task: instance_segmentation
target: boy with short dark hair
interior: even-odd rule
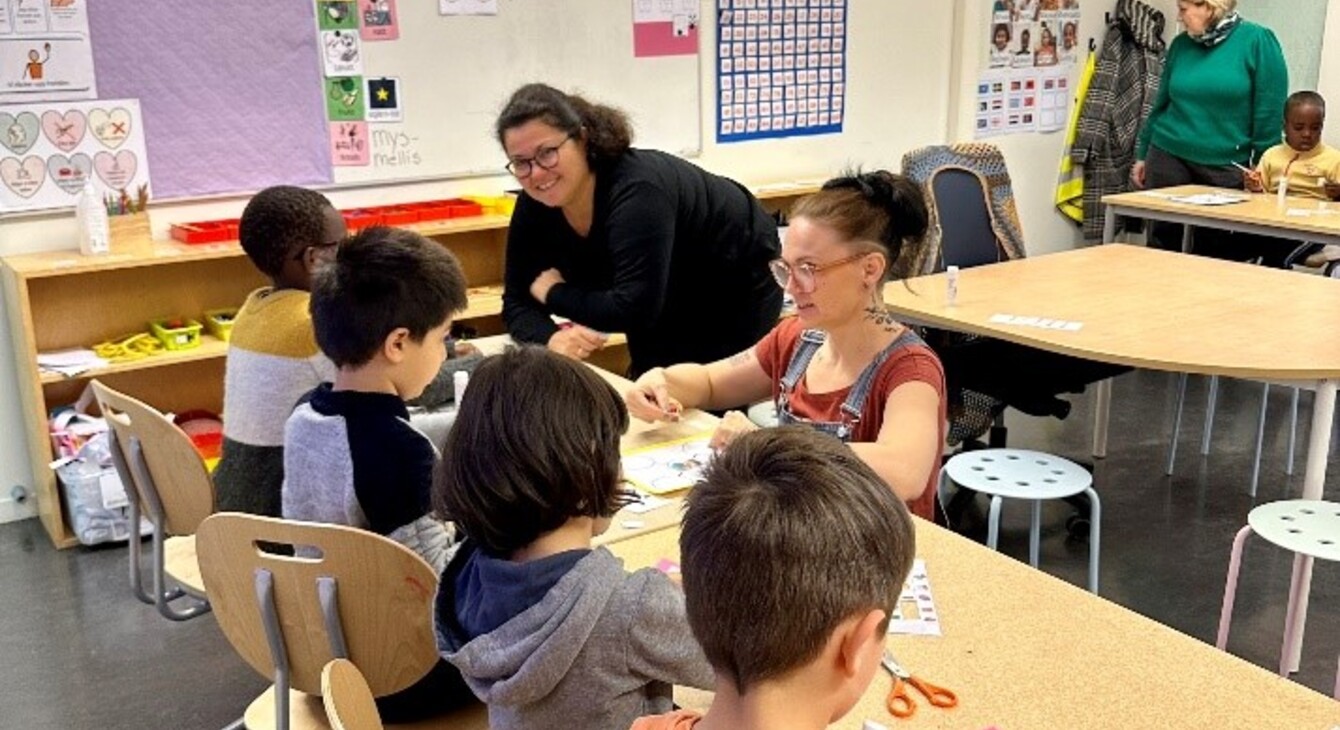
[[[605,531],[617,510],[631,500],[621,480],[620,440],[629,419],[620,395],[587,366],[541,347],[525,347],[485,360],[475,373],[448,438],[434,490],[438,512],[454,521],[467,538],[442,576],[435,605],[439,651],[463,673],[476,695],[487,703],[492,730],[536,730],[560,727],[588,730],[625,730],[637,716],[671,710],[671,684],[710,687],[712,671],[685,622],[683,595],[664,574],[648,569],[626,574],[620,561],[604,548],[592,548],[592,538]]]
[[[1277,193],[1282,183],[1286,186],[1286,195],[1307,197],[1319,200],[1340,200],[1340,151],[1324,143],[1322,137],[1325,120],[1325,101],[1321,95],[1313,91],[1299,91],[1289,95],[1284,108],[1284,142],[1264,152],[1255,170],[1245,175],[1245,187],[1254,192]],[[1335,276],[1340,259],[1340,245],[1303,244],[1285,259],[1285,266],[1304,261],[1310,266],[1322,266],[1326,275]],[[1281,247],[1288,247],[1287,243],[1280,241]]]
[[[882,480],[844,444],[804,426],[790,426],[751,432],[738,438],[708,466],[703,479],[689,494],[680,539],[682,576],[690,625],[717,674],[715,700],[705,715],[684,711],[638,720],[633,730],[762,730],[766,728],[824,728],[844,716],[862,695],[880,666],[888,623],[915,555],[914,529],[907,509]]]
[[[312,272],[330,258],[347,233],[342,217],[321,193],[292,186],[274,186],[257,193],[246,205],[239,226],[240,243],[250,260],[272,283],[249,294],[234,320],[225,363],[224,430],[221,458],[213,476],[218,511],[238,511],[277,517],[281,515],[284,425],[293,407],[304,394],[335,376],[335,367],[316,345],[308,309]]]
[[[343,243],[331,264],[318,270],[313,280],[310,308],[317,343],[337,368],[333,383],[321,384],[295,408],[285,427],[283,510],[284,518],[351,525],[383,534],[415,550],[439,572],[446,564],[451,538],[444,524],[429,515],[432,474],[437,454],[430,441],[410,424],[405,401],[418,397],[446,360],[446,341],[454,314],[466,309],[466,280],[457,259],[444,248],[410,231],[374,226]]]

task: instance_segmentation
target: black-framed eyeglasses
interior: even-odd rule
[[[802,293],[812,293],[817,286],[817,273],[842,265],[854,262],[866,256],[870,252],[865,252],[822,264],[817,264],[806,262],[793,266],[780,258],[769,261],[769,268],[775,280],[784,290],[794,277],[795,289]]]
[[[318,244],[314,244],[303,247],[296,252],[292,258],[296,261],[301,261],[305,257],[308,250],[315,249],[319,252],[323,252],[338,247],[345,239],[325,242]]]
[[[533,156],[528,158],[514,158],[505,165],[505,169],[518,179],[528,178],[533,172],[536,166],[545,170],[551,170],[558,165],[559,157],[559,149],[573,138],[570,134],[553,146],[542,146],[538,148]]]

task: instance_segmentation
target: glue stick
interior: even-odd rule
[[[1279,182],[1279,186],[1277,196],[1277,207],[1280,212],[1284,211],[1287,205],[1286,200],[1288,185],[1288,180],[1287,176],[1282,176]]]
[[[955,306],[958,290],[959,266],[952,265],[947,267],[946,274],[947,274],[946,283],[946,304],[951,307]]]
[[[76,205],[76,215],[79,231],[80,252],[85,255],[109,254],[109,229],[108,214],[100,195],[91,180],[86,180],[84,187]]]
[[[452,374],[454,399],[457,408],[459,408],[468,385],[469,375],[468,371],[457,371]]]

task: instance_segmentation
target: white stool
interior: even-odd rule
[[[1041,500],[1066,498],[1082,493],[1086,494],[1091,504],[1090,559],[1087,588],[1097,595],[1100,554],[1101,505],[1097,494],[1092,488],[1092,474],[1065,458],[1034,451],[1015,449],[986,449],[962,452],[949,459],[942,467],[938,489],[940,501],[944,504],[945,492],[950,482],[991,496],[987,544],[993,550],[997,549],[1002,498],[1023,499],[1032,501],[1030,537],[1030,564],[1036,568],[1039,563]]]
[[[1216,645],[1221,651],[1226,648],[1231,624],[1243,548],[1247,537],[1254,532],[1269,542],[1309,559],[1316,558],[1340,562],[1340,503],[1314,500],[1285,500],[1258,506],[1248,514],[1248,524],[1237,533],[1232,547]],[[1300,583],[1296,578],[1292,583],[1286,615],[1285,634],[1280,663],[1280,674],[1287,677],[1289,672],[1289,647],[1294,645],[1294,636],[1300,623],[1297,613]],[[1340,700],[1340,671],[1338,671],[1334,696]]]

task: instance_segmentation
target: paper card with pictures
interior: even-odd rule
[[[92,181],[99,194],[119,197],[123,189],[130,198],[137,198],[140,187],[151,193],[144,129],[138,99],[111,99],[79,102],[57,102],[5,106],[0,113],[0,213],[68,207],[74,206],[87,181]]]

